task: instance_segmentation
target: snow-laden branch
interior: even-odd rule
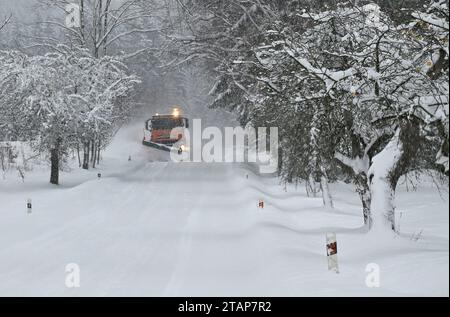
[[[304,69],[311,74],[325,83],[328,92],[331,91],[334,85],[340,81],[352,76],[356,73],[354,68],[350,68],[346,70],[340,71],[334,71],[324,68],[319,68],[321,69],[315,67],[305,58],[298,57],[296,53],[292,49],[287,46],[284,46],[284,51],[300,65]]]
[[[352,169],[356,176],[357,174],[363,173],[367,174],[368,171],[370,166],[370,160],[368,156],[366,155],[362,158],[359,157],[355,158],[351,158],[338,152],[335,153],[335,158],[343,164],[348,167]]]
[[[417,12],[415,12],[411,15],[416,19],[431,25],[435,27],[440,28],[446,31],[449,31],[449,22],[444,20],[445,19],[440,19],[436,17],[432,14]]]

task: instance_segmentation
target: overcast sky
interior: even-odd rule
[[[33,0],[0,0],[0,18],[9,15],[11,12],[15,16],[22,19],[29,17],[28,21],[29,20],[33,20],[33,12],[32,7],[36,2]]]
[[[36,0],[0,0],[0,19],[5,16],[7,16],[11,13],[18,19],[22,19],[22,22],[33,21],[36,13],[36,8],[33,6],[36,6],[37,2]],[[115,0],[116,3],[119,3],[123,0]]]

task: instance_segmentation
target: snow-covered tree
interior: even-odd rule
[[[125,67],[118,61],[110,57],[98,59],[92,58],[87,50],[76,50],[60,45],[56,51],[42,56],[30,56],[17,52],[0,52],[0,86],[4,93],[0,97],[0,125],[22,140],[32,140],[36,151],[49,153],[51,164],[51,184],[58,184],[61,159],[80,144],[86,144],[86,139],[98,141],[105,145],[108,143],[117,122],[123,119],[127,111],[126,104],[121,103],[121,98],[126,98],[138,80],[133,76],[127,75]]]
[[[96,58],[107,55],[113,51],[118,52],[126,48],[118,43],[124,40],[134,39],[132,50],[123,54],[137,55],[146,51],[148,38],[143,38],[137,42],[135,36],[158,33],[161,28],[157,23],[158,19],[155,11],[162,10],[162,5],[160,1],[130,0],[119,1],[109,0],[79,0],[75,1],[65,0],[39,0],[41,7],[54,12],[53,16],[45,20],[38,21],[37,24],[45,25],[57,31],[56,35],[63,31],[64,39],[43,34],[37,37],[37,44],[48,46],[53,46],[63,40],[67,41],[65,43],[89,49],[92,55]],[[77,17],[79,13],[78,25],[68,25],[64,22],[70,14]],[[69,12],[65,11],[74,3],[78,6],[79,12]]]
[[[429,137],[435,137],[442,143],[441,148],[437,156],[437,163],[441,166],[448,177],[449,173],[449,118],[448,99],[449,93],[448,89],[449,75],[449,15],[448,11],[449,7],[449,1],[444,0],[432,1],[425,12],[416,11],[412,14],[415,20],[411,24],[410,34],[416,42],[420,43],[422,55],[420,57],[423,63],[422,72],[427,74],[432,81],[432,88],[427,96],[424,96],[415,100],[416,106],[420,109],[421,119],[429,124],[431,132]]]
[[[221,108],[236,113],[240,122],[244,125],[249,122],[248,118],[250,101],[250,95],[246,88],[253,80],[250,69],[251,65],[244,62],[247,56],[252,53],[251,48],[260,34],[260,23],[271,14],[274,2],[254,0],[239,1],[235,0],[225,1],[181,0],[185,28],[183,32],[169,35],[169,46],[173,60],[171,64],[182,65],[191,61],[196,61],[200,66],[204,66],[205,71],[214,84],[209,93],[214,96],[210,106],[214,108]]]
[[[265,15],[262,22],[252,24],[259,27],[259,32],[248,47],[238,41],[242,48],[220,58],[219,69],[223,75],[213,91],[217,96],[216,101],[224,100],[224,107],[235,104],[245,105],[241,115],[256,126],[276,125],[281,128],[282,156],[282,174],[288,182],[297,177],[322,183],[324,202],[330,201],[325,180],[343,172],[353,179],[362,202],[366,226],[382,230],[395,228],[395,191],[400,177],[413,170],[436,168],[430,158],[438,143],[443,144],[438,156],[440,162],[445,166],[448,149],[448,68],[448,35],[448,15],[444,14],[448,1],[441,1],[431,6],[427,13],[418,13],[397,19],[407,24],[397,23],[376,4],[356,5],[342,2],[324,9],[307,11],[296,8],[290,13],[278,12],[275,19]],[[425,30],[419,24],[419,18],[435,25],[426,27],[428,35],[417,35]],[[340,171],[336,168],[336,162],[341,166]],[[238,93],[231,85],[238,88]]]
[[[413,25],[397,25],[376,5],[355,6],[344,4],[335,9],[316,13],[302,13],[302,17],[310,20],[311,25],[306,32],[298,33],[285,27],[272,31],[276,39],[260,53],[265,59],[265,64],[276,62],[269,66],[274,70],[268,80],[275,86],[282,87],[287,85],[296,87],[295,100],[299,103],[315,99],[316,116],[321,113],[321,108],[332,100],[334,109],[344,122],[342,126],[343,136],[339,144],[327,143],[327,147],[334,147],[336,159],[351,170],[363,202],[366,224],[381,229],[388,226],[395,230],[395,191],[399,178],[416,166],[427,143],[426,132],[430,122],[423,120],[423,107],[431,105],[438,109],[438,114],[448,113],[448,92],[442,86],[449,79],[444,76],[438,81],[430,75],[429,69],[423,67],[424,63],[431,67],[435,63],[424,61],[423,41],[418,41],[409,34],[413,31]],[[286,66],[286,55],[297,64],[299,70]],[[279,71],[280,68],[295,70],[290,75]]]

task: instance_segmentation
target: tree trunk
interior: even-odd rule
[[[84,150],[83,165],[83,169],[88,170],[89,168],[89,153],[90,149],[89,142],[88,142],[84,144]]]
[[[57,142],[57,143],[53,149],[51,149],[51,172],[50,183],[54,185],[59,185],[59,154],[60,150],[59,147],[59,142]]]
[[[381,231],[396,231],[395,216],[395,188],[392,188],[391,184],[388,177],[380,177],[374,176],[371,181],[371,209],[374,216],[373,223],[373,229],[378,232]]]
[[[317,196],[318,191],[319,191],[317,187],[317,183],[313,175],[311,174],[306,182],[306,189],[308,197],[312,197],[316,198]]]
[[[322,167],[321,180],[321,182],[320,182],[323,200],[324,206],[328,208],[334,208],[334,204],[333,201],[329,187],[329,181],[327,176],[326,173]]]
[[[78,143],[77,146],[77,156],[80,169],[82,166],[80,154],[80,147]]]
[[[92,161],[92,166],[95,170],[96,166],[97,158],[96,159],[97,151],[95,147],[94,146],[92,157],[93,158]]]
[[[81,33],[82,41],[81,43],[83,47],[85,44],[86,39],[85,38],[85,17],[84,4],[84,0],[80,0],[80,27]]]
[[[104,24],[103,28],[105,33],[105,36],[103,44],[103,53],[105,57],[107,54],[108,41],[108,37],[106,33],[108,29],[109,17],[109,11],[111,4],[112,0],[107,0],[105,7],[104,20]]]
[[[92,167],[95,168],[96,168],[97,158],[97,144],[94,139],[94,141],[92,141]]]
[[[91,162],[93,163],[95,160],[95,140],[94,140],[90,142],[91,152]]]
[[[363,210],[364,224],[369,231],[373,225],[373,220],[371,210],[371,194],[369,185],[367,177],[365,174],[360,174],[355,178],[356,189],[360,197],[361,203],[362,201]]]
[[[397,181],[393,182],[390,175],[394,172],[402,159],[404,154],[403,145],[400,139],[400,129],[398,129],[395,135],[384,149],[378,155],[373,158],[373,163],[369,171],[371,200],[370,205],[370,209],[373,216],[373,231],[378,232],[395,231],[395,193]]]
[[[97,157],[97,165],[101,164],[100,163],[101,146],[101,142],[99,139],[98,146],[97,152],[98,150]]]

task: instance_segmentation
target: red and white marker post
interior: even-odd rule
[[[327,244],[327,249],[328,267],[329,271],[334,271],[339,274],[338,255],[337,240],[336,233],[328,233],[326,238]]]
[[[264,209],[265,208],[265,204],[263,200],[259,200],[258,205],[258,209]]]

